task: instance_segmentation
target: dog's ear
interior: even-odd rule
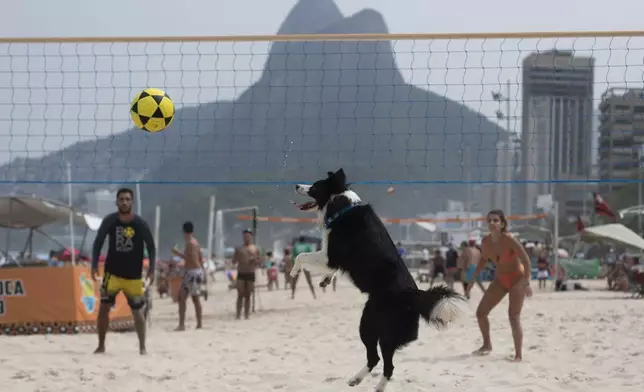
[[[331,174],[329,178],[330,178],[333,184],[337,187],[341,187],[341,188],[346,186],[346,177],[344,172],[342,168],[337,171],[336,172]]]
[[[336,176],[338,181],[342,180],[341,181],[342,185],[346,184],[346,176],[342,168],[340,168],[334,175]]]
[[[329,178],[333,176],[334,174],[334,173],[330,171],[328,172],[327,173]]]

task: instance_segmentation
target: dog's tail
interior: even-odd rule
[[[438,285],[431,288],[426,291],[418,290],[416,300],[416,306],[422,318],[427,322],[437,328],[443,328],[456,319],[461,312],[460,304],[465,303],[465,298],[446,286],[442,285]]]

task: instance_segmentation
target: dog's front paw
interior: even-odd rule
[[[327,287],[332,281],[332,277],[330,276],[325,276],[321,282],[319,284],[320,287],[323,288]]]

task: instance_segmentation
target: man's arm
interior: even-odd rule
[[[156,248],[153,236],[146,222],[141,218],[139,218],[139,221],[141,229],[141,233],[146,246],[149,262],[148,272],[148,276],[154,276],[155,272],[156,262]]]
[[[93,243],[92,254],[92,258],[91,265],[92,271],[96,271],[98,268],[98,264],[101,251],[110,228],[114,220],[112,215],[107,215],[102,221],[95,238]]]
[[[172,251],[173,255],[177,256],[185,260],[185,254],[188,252],[186,251],[182,252],[175,248],[173,248]],[[187,251],[187,247],[186,245],[186,249]]]
[[[236,265],[238,262],[239,252],[238,248],[235,248],[233,256],[231,262],[232,265]]]

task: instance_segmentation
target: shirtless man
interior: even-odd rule
[[[194,225],[190,222],[185,222],[182,227],[185,244],[184,252],[180,252],[177,248],[173,249],[173,254],[184,259],[184,274],[179,293],[179,325],[175,331],[185,331],[185,322],[186,304],[188,296],[191,297],[195,308],[197,323],[196,329],[202,329],[202,306],[200,300],[203,285],[207,284],[205,269],[201,259],[201,252],[199,242],[193,237]]]
[[[470,299],[470,293],[466,290],[470,281],[475,280],[479,288],[485,293],[486,289],[481,282],[478,276],[476,278],[474,275],[476,268],[481,258],[481,251],[476,246],[476,242],[471,239],[463,249],[461,257],[459,261],[461,265],[459,265],[461,276],[461,281],[462,281],[466,298]]]
[[[237,279],[236,277],[237,286],[236,319],[240,320],[241,316],[242,304],[244,308],[245,319],[249,319],[251,301],[251,297],[254,290],[256,277],[255,272],[259,264],[259,253],[258,249],[253,243],[253,232],[246,228],[243,232],[243,236],[244,246],[235,249],[232,261],[232,265],[237,265]]]

